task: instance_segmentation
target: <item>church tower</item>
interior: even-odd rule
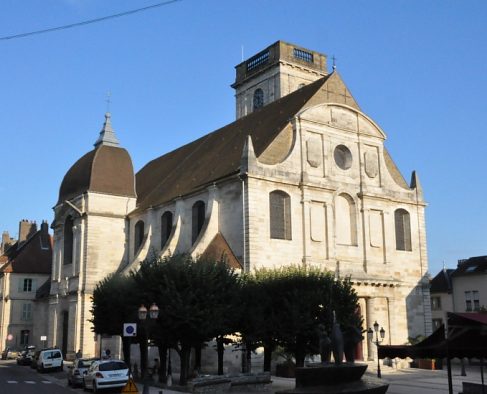
[[[86,357],[95,354],[95,340],[90,321],[91,298],[95,285],[110,273],[118,270],[126,261],[126,221],[127,213],[134,209],[136,203],[135,180],[132,162],[129,154],[119,143],[111,124],[111,115],[107,112],[103,127],[93,150],[81,157],[67,172],[62,182],[59,193],[59,200],[54,208],[55,216],[52,226],[54,230],[53,265],[49,301],[48,346],[58,345],[69,359],[80,348]]]
[[[246,115],[322,77],[327,75],[326,55],[318,52],[309,50],[283,41],[278,41],[236,66],[236,81],[232,86],[236,92],[236,115],[237,119]]]

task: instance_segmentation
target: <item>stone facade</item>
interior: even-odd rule
[[[325,55],[285,43],[278,42],[237,67],[236,93],[238,121],[212,134],[219,145],[216,153],[204,159],[204,138],[149,163],[136,176],[137,195],[111,193],[99,185],[97,190],[80,190],[79,195],[60,200],[55,208],[53,276],[49,301],[49,344],[61,344],[70,355],[80,347],[85,355],[95,354],[97,347],[89,322],[90,296],[96,283],[110,273],[119,270],[130,271],[151,253],[162,256],[171,253],[187,252],[196,256],[204,253],[218,234],[246,272],[259,267],[274,267],[293,264],[319,267],[333,272],[340,277],[350,277],[358,293],[365,329],[377,321],[386,329],[386,344],[403,344],[410,337],[431,333],[431,315],[428,282],[425,275],[428,269],[424,210],[426,205],[417,173],[413,173],[410,185],[405,181],[384,147],[386,135],[374,121],[362,112],[337,72],[327,73]],[[222,162],[235,169],[198,183],[188,161],[188,157],[207,173],[219,170]],[[250,104],[257,90],[262,89],[264,100],[257,109]],[[375,349],[364,342],[364,357],[375,357]],[[65,263],[66,236],[69,240],[71,258]],[[101,136],[93,156],[108,141]],[[177,177],[171,185],[163,182],[175,173]],[[157,199],[157,195],[169,195],[171,189],[178,190],[165,199]],[[62,190],[73,190],[64,178]],[[110,176],[92,173],[92,179]],[[173,170],[165,168],[172,159]],[[69,173],[72,178],[77,170],[72,168]],[[158,160],[166,161],[159,169]],[[176,159],[178,154],[192,151]]]

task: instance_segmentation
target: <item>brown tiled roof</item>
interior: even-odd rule
[[[316,104],[325,100],[330,96],[326,83],[335,74],[330,74],[238,120],[201,138],[181,147],[150,162],[141,169],[136,175],[136,183],[138,202],[138,209],[144,209],[167,202],[177,197],[193,192],[222,178],[239,172],[241,155],[248,135],[252,137],[255,154],[259,156],[285,127],[294,116],[307,104]],[[350,101],[347,104],[358,107],[350,94],[342,90],[346,89],[336,77],[333,83],[340,87],[340,91],[332,98],[336,100],[339,94]]]
[[[222,260],[226,262],[231,268],[237,269],[241,269],[243,268],[239,261],[228,244],[226,240],[220,232],[218,232],[203,253],[201,257],[204,259],[209,259],[218,261]]]
[[[0,272],[19,273],[28,273],[51,274],[52,259],[52,241],[48,231],[39,230],[26,240],[19,245],[18,242],[8,249],[8,250],[2,258],[8,261],[0,268]]]
[[[131,159],[127,151],[123,148],[110,146],[102,144],[82,157],[69,169],[64,178],[60,188],[58,204],[77,196],[87,191],[91,191],[115,195],[135,197],[134,173]]]

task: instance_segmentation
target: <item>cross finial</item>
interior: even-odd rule
[[[106,98],[107,108],[106,112],[108,113],[110,112],[111,96],[111,91],[107,91]]]
[[[332,59],[332,67],[333,71],[336,70],[336,58],[333,54]]]

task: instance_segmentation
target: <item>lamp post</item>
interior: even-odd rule
[[[148,355],[147,342],[148,338],[147,331],[147,316],[148,312],[147,308],[143,305],[141,305],[138,310],[138,317],[144,326],[144,337],[143,337],[145,353],[143,356],[141,353],[141,357],[145,357],[144,364],[144,368],[142,372],[142,376],[144,384],[143,389],[143,394],[149,393],[149,387],[147,374],[148,364]],[[159,310],[158,306],[153,302],[149,309],[149,318],[154,321],[158,318],[159,314]],[[142,365],[142,358],[141,363]]]
[[[384,340],[385,336],[385,331],[383,327],[381,327],[379,331],[379,325],[376,321],[373,325],[373,330],[369,327],[367,331],[367,337],[369,342],[374,342],[377,347],[377,364],[378,362],[377,377],[381,378],[380,362],[378,352],[378,348],[381,342]],[[375,342],[373,339],[374,333],[375,331]],[[380,335],[380,339],[379,341],[379,337]]]

